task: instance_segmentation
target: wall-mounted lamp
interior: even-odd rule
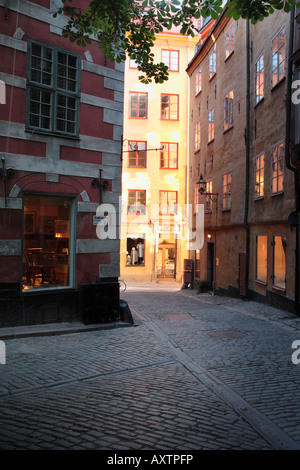
[[[5,208],[7,205],[7,190],[6,185],[7,179],[13,178],[15,174],[15,170],[11,169],[13,168],[8,168],[6,169],[5,163],[5,159],[3,158],[1,158],[2,164],[2,169],[0,169],[0,178],[4,179],[3,180],[4,193],[5,203]]]
[[[206,189],[206,182],[203,178],[202,174],[201,173],[199,181],[196,184],[197,187],[198,185],[198,191],[201,195],[205,195],[210,197],[212,200],[211,196],[216,196],[216,200],[217,202],[218,194],[218,193],[207,192]]]
[[[91,183],[91,186],[94,187],[98,187],[99,189],[99,204],[103,203],[102,202],[102,190],[107,190],[109,185],[108,181],[102,179],[102,169],[99,169],[99,179],[93,179]]]

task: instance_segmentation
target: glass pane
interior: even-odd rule
[[[47,289],[60,286],[62,287],[70,285],[71,249],[71,235],[70,231],[71,221],[71,211],[73,200],[70,198],[46,196],[26,195],[24,198],[24,233],[23,256],[23,291],[35,289]]]
[[[274,239],[274,285],[284,289],[286,284],[286,258],[285,253],[286,243],[282,236],[275,236]]]
[[[263,282],[267,282],[267,236],[257,236],[257,243],[256,264],[256,279],[261,281]]]

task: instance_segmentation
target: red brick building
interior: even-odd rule
[[[119,239],[99,239],[97,235],[97,208],[100,202],[113,205],[117,213],[121,188],[121,161],[120,156],[123,114],[123,66],[109,62],[99,49],[97,40],[93,40],[85,49],[61,36],[67,18],[60,15],[54,19],[53,14],[59,4],[58,0],[41,0],[31,1],[19,0],[15,2],[0,2],[0,80],[5,83],[5,104],[0,104],[0,156],[1,160],[0,197],[0,326],[74,320],[80,318],[79,293],[85,290],[79,286],[109,283],[110,291],[107,286],[100,289],[100,301],[105,306],[109,290],[110,302],[118,297],[119,255]]]

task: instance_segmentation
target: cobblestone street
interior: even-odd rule
[[[204,294],[197,295],[192,290],[181,290],[179,285],[152,284],[148,285],[129,285],[121,297],[129,303],[135,326],[75,332],[70,326],[68,334],[33,335],[10,338],[4,328],[0,335],[6,346],[6,364],[0,364],[0,401],[1,405],[0,428],[0,449],[60,450],[90,449],[114,451],[129,450],[135,451],[154,450],[191,452],[198,450],[279,450],[300,449],[300,366],[292,363],[292,343],[300,338],[300,318],[288,313],[262,304]]]

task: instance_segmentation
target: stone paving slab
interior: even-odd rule
[[[82,330],[80,325],[54,325],[23,331],[27,335],[5,338],[7,364],[0,366],[0,449],[61,449],[130,450],[134,451],[153,450],[183,451],[233,449],[300,449],[299,413],[300,367],[291,363],[291,341],[300,338],[298,317],[260,304],[185,291],[174,285],[130,285],[120,298],[128,301],[134,318],[134,327],[122,328]]]

